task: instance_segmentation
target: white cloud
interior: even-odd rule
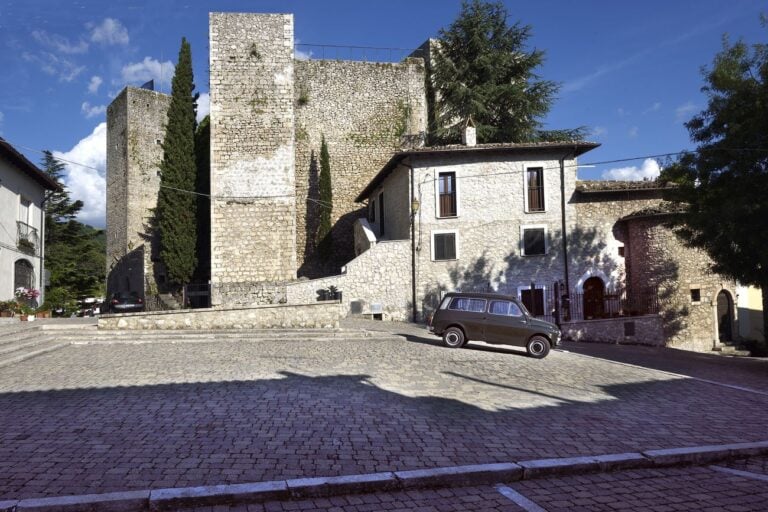
[[[199,123],[205,116],[209,114],[210,110],[210,98],[209,93],[201,93],[197,101],[197,122]]]
[[[660,167],[657,161],[649,158],[644,160],[640,167],[634,166],[610,169],[602,173],[602,179],[630,181],[653,180],[659,176],[660,172]]]
[[[146,56],[143,61],[135,63],[130,63],[124,66],[121,71],[122,78],[125,83],[134,83],[145,82],[154,79],[157,84],[163,84],[168,85],[172,79],[175,67],[171,61],[166,61],[162,63],[155,59]]]
[[[89,46],[87,42],[82,40],[76,43],[72,43],[66,38],[62,36],[54,34],[50,34],[42,30],[36,30],[31,33],[32,37],[39,43],[60,53],[69,54],[79,54],[87,52]]]
[[[102,122],[94,128],[93,132],[81,140],[70,150],[66,152],[53,151],[55,157],[71,162],[75,162],[80,165],[64,162],[67,168],[67,173],[63,180],[73,200],[81,199],[84,203],[84,207],[81,211],[78,220],[99,227],[105,227],[105,183],[106,161],[106,143],[107,127],[106,122]]]
[[[591,130],[591,135],[597,137],[604,135],[607,133],[607,129],[605,127],[601,126],[596,126]]]
[[[633,126],[629,129],[628,134],[628,136],[631,138],[635,138],[638,136],[639,132],[639,128],[637,126]]]
[[[97,93],[100,86],[103,82],[102,78],[98,76],[92,76],[88,85],[88,91],[93,94]]]
[[[88,102],[84,102],[81,106],[81,110],[87,119],[102,114],[106,111],[106,105],[92,105]]]
[[[26,52],[21,54],[24,60],[38,65],[43,72],[53,76],[58,76],[59,81],[70,82],[76,78],[81,72],[85,70],[85,66],[79,66],[71,60],[61,57],[49,52],[44,52],[37,54]]]
[[[90,37],[91,41],[107,45],[127,45],[130,39],[126,28],[118,20],[111,18],[106,18],[98,25],[89,25],[92,30]]]
[[[300,50],[299,47],[302,46],[300,40],[296,39],[294,46],[294,58],[297,60],[309,60],[313,57],[313,53],[311,49],[304,51]]]
[[[693,103],[689,101],[675,109],[675,117],[677,122],[683,122],[688,121],[692,114],[698,110],[698,107]]]
[[[642,114],[646,114],[651,112],[655,112],[659,110],[661,108],[662,104],[661,102],[656,102],[642,112]]]

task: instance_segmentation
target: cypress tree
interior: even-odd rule
[[[332,244],[331,229],[331,217],[333,196],[329,153],[326,141],[323,134],[321,141],[320,162],[319,189],[320,210],[321,212],[317,238],[321,256],[325,258],[329,256]]]
[[[196,212],[197,200],[195,195],[191,192],[195,190],[197,173],[195,154],[195,107],[196,97],[192,95],[194,88],[190,45],[183,37],[172,83],[171,101],[168,113],[168,122],[163,146],[164,156],[161,165],[161,183],[156,212],[156,225],[158,230],[160,247],[160,258],[165,267],[169,283],[173,286],[182,286],[190,281],[196,266]]]

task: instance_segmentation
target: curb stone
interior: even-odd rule
[[[229,504],[259,503],[295,499],[435,487],[457,487],[532,479],[555,475],[576,475],[588,472],[605,472],[618,470],[680,465],[703,464],[719,460],[768,454],[768,441],[678,448],[625,453],[563,458],[553,458],[504,463],[499,463],[328,477],[317,477],[250,483],[150,490],[16,500],[0,501],[0,512],[136,512],[173,510],[177,508]]]

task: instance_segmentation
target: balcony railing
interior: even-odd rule
[[[23,222],[17,221],[17,246],[20,251],[32,255],[37,255],[39,250],[39,238],[37,229]]]

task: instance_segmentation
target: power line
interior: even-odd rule
[[[576,168],[582,166],[590,166],[603,165],[649,159],[664,158],[693,153],[700,153],[710,151],[755,152],[768,152],[768,148],[701,148],[697,149],[655,154],[600,161],[588,162],[577,164],[565,164],[564,168]],[[295,197],[295,194],[263,196],[230,196],[206,194],[190,190],[176,188],[164,185],[159,187],[218,200],[239,200],[285,198]],[[524,169],[513,169],[515,170],[475,174],[467,176],[457,176],[456,179],[473,179],[501,175],[522,173]],[[54,158],[66,163],[101,172],[101,169],[85,164],[55,156]],[[3,139],[13,146],[44,154],[44,150],[32,148]],[[322,205],[323,201],[312,198],[306,199],[322,206],[331,208],[330,202]],[[543,170],[559,169],[559,166],[543,167]],[[423,180],[421,184],[426,183],[431,180]],[[430,181],[436,181],[440,178],[434,178]]]

